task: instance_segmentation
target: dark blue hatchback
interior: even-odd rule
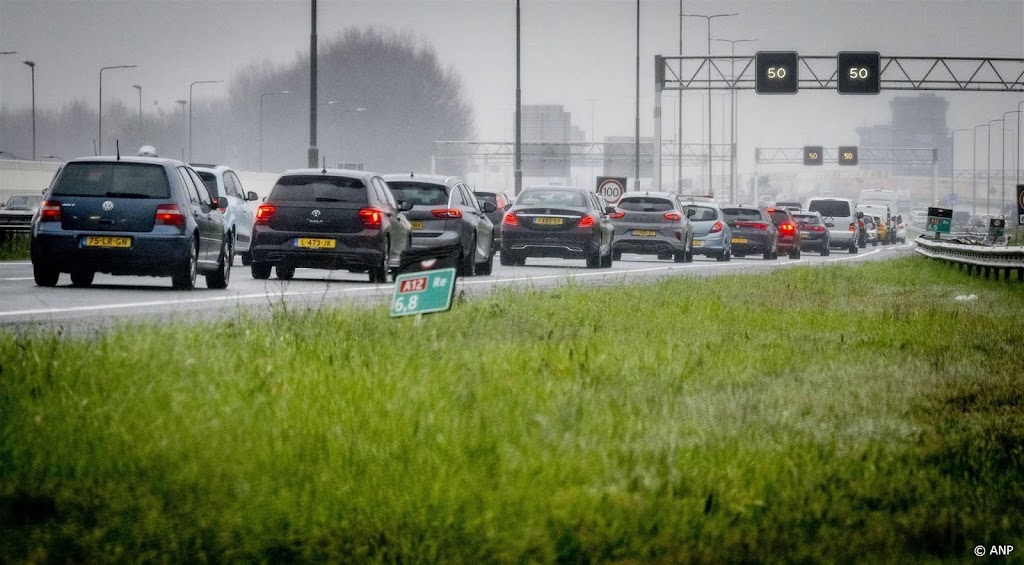
[[[175,289],[194,289],[197,274],[205,274],[209,288],[226,288],[229,281],[233,252],[218,205],[194,170],[180,161],[150,157],[94,157],[72,160],[62,167],[47,192],[32,225],[31,254],[35,282],[40,286],[56,286],[60,273],[69,273],[74,286],[90,286],[96,272],[117,275],[170,276]]]

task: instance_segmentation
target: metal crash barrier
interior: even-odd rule
[[[1001,273],[1004,280],[1010,280],[1015,271],[1018,282],[1024,282],[1024,247],[1015,247],[969,244],[953,241],[944,241],[920,236],[915,240],[916,252],[927,257],[944,261],[961,269],[966,268],[968,273],[982,275],[987,279],[993,276],[998,281]]]

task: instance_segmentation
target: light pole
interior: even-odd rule
[[[259,171],[263,172],[263,133],[264,113],[263,115],[264,100],[265,96],[290,94],[293,91],[287,90],[278,91],[262,93],[260,96],[260,115],[259,138]]]
[[[118,65],[116,66],[110,66],[102,67],[99,72],[99,106],[98,119],[99,123],[98,128],[98,148],[97,153],[102,155],[102,91],[103,71],[111,69],[121,69],[136,68],[138,65]]]
[[[1005,122],[1002,118],[990,120],[986,126],[988,128],[986,136],[987,150],[987,164],[986,187],[987,191],[986,198],[986,214],[991,214],[991,131],[991,125],[996,122]]]
[[[317,145],[317,123],[318,69],[317,21],[317,0],[311,0],[311,23],[310,46],[310,82],[309,125],[310,145],[308,149],[308,167],[313,168],[317,167],[319,160],[319,151]]]
[[[1018,114],[1018,127],[1015,133],[1019,137],[1019,117],[1021,110],[1006,111],[1002,114],[1002,118],[1004,129],[1004,133],[1001,142],[1001,193],[1000,209],[1006,205],[1005,168],[1005,119],[1008,114]]]
[[[518,197],[522,189],[522,166],[521,137],[521,113],[522,109],[521,96],[521,23],[520,0],[516,0],[516,77],[515,100],[515,131],[513,175],[514,189],[514,196]]]
[[[978,128],[987,127],[985,124],[980,124],[973,127],[973,155],[972,159],[973,163],[972,192],[972,215],[977,215],[976,210],[977,198],[976,200],[977,180],[977,159],[976,150],[977,132]]]
[[[142,124],[142,86],[136,84],[131,87],[138,91],[139,109],[138,122],[139,126],[140,147],[144,141],[144,138]]]
[[[635,154],[634,167],[635,171],[634,186],[634,190],[640,190],[640,115],[639,108],[640,86],[640,0],[636,0],[636,48],[635,111]],[[660,170],[656,177],[660,179]],[[655,187],[655,190],[661,190],[661,187]],[[656,118],[660,120],[660,114]],[[660,160],[658,162],[660,166]]]
[[[341,111],[339,117],[339,127],[341,130],[339,137],[339,156],[344,161],[343,143],[345,132],[343,125],[343,118],[346,113],[355,112],[362,112],[366,111],[366,107],[359,107],[355,108],[346,109]]]
[[[954,129],[950,131],[951,147],[950,179],[950,193],[955,194],[955,186],[954,182],[955,174],[955,134],[959,132],[966,132],[971,130],[967,128],[963,128],[961,129]]]
[[[736,202],[735,189],[737,170],[737,162],[736,157],[738,153],[736,139],[738,136],[738,127],[737,123],[738,115],[738,100],[734,83],[730,91],[730,109],[731,113],[730,124],[730,202]],[[712,41],[729,42],[731,46],[730,78],[735,82],[735,47],[736,43],[750,42],[757,42],[758,38],[737,39],[729,40],[731,39],[712,38]]]
[[[34,76],[35,62],[27,60],[23,62],[31,69],[31,100],[32,122],[32,161],[36,160],[36,122],[35,99],[35,83]]]
[[[707,22],[707,69],[708,83],[707,87],[708,91],[708,154],[707,158],[708,176],[707,194],[712,194],[712,124],[711,97],[711,22],[712,18],[737,16],[739,13],[723,13],[710,15],[698,14],[680,14],[680,17],[698,17],[705,18]]]
[[[184,140],[186,120],[186,115],[185,106],[189,102],[183,99],[180,99],[175,101],[176,104],[180,105],[182,112],[183,123],[182,127],[181,140],[182,138],[180,149],[181,159],[183,162],[185,158],[184,151]]]
[[[1024,99],[1016,105],[1018,110],[1017,119],[1017,137],[1016,167],[1015,184],[1017,185],[1021,184],[1020,179],[1021,166],[1020,165],[1020,156],[1022,151],[1020,135],[1021,137],[1021,116],[1024,111],[1022,111],[1022,106],[1024,106]]]
[[[205,80],[203,81],[195,81],[190,84],[189,91],[189,98],[188,102],[189,106],[188,121],[188,145],[189,149],[188,156],[190,163],[193,157],[192,152],[192,114],[193,106],[192,102],[193,92],[193,87],[197,84],[206,84],[221,83],[225,81],[221,80]]]

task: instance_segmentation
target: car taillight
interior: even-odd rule
[[[258,225],[268,225],[270,220],[276,213],[276,207],[272,204],[263,203],[257,208],[255,222]]]
[[[851,232],[855,232],[857,227],[857,224],[854,223],[850,223],[848,232],[849,231]],[[863,225],[862,223],[861,226]]]
[[[759,230],[764,231],[768,229],[768,224],[761,222],[737,222],[734,224],[738,227],[747,227],[754,228]]]
[[[595,226],[595,221],[593,215],[587,215],[582,217],[580,221],[578,222],[577,227],[582,228],[586,228]]]
[[[753,223],[752,226],[756,229],[763,231],[766,231],[768,228],[768,224],[764,223]]]
[[[793,234],[796,230],[794,225],[789,223],[784,223],[779,226],[780,232],[787,234]]]
[[[508,225],[515,226],[519,225],[518,219],[514,213],[509,212],[504,215],[503,224]]]
[[[620,219],[624,217],[625,216],[625,212],[620,210],[617,210],[613,213],[609,214],[609,218],[612,219]]]
[[[163,204],[156,207],[155,224],[159,225],[180,226],[185,226],[185,218],[176,204]]]
[[[374,208],[364,208],[359,210],[358,214],[363,223],[365,229],[378,229],[382,228],[383,218],[383,214],[381,210]]]
[[[40,214],[39,217],[39,221],[43,222],[54,221],[61,221],[61,205],[59,201],[51,200],[46,200],[41,203],[39,210]]]
[[[457,219],[462,217],[461,210],[457,209],[435,209],[431,211],[433,216],[437,218],[448,219]]]
[[[723,225],[721,221],[717,221],[712,227],[709,233],[717,233],[723,230]]]
[[[667,220],[674,221],[679,221],[682,217],[679,213],[675,212],[667,212],[663,215]]]
[[[822,233],[826,230],[824,226],[809,226],[806,228],[810,231],[818,233]]]

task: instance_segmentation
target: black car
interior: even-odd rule
[[[800,234],[800,245],[802,250],[815,250],[819,252],[821,256],[828,256],[830,253],[830,237],[828,229],[824,221],[818,212],[796,212],[792,214],[797,223],[798,230]]]
[[[118,275],[170,276],[175,289],[193,289],[198,273],[206,275],[207,287],[224,289],[229,282],[233,251],[219,207],[227,205],[223,198],[213,199],[195,171],[182,161],[152,157],[117,157],[79,158],[64,165],[46,192],[32,226],[31,255],[35,283],[41,286],[56,286],[60,273],[70,273],[74,286],[91,286],[96,272]]]
[[[413,205],[405,214],[411,224],[413,249],[436,249],[458,243],[460,250],[459,269],[460,276],[489,275],[493,269],[494,245],[494,224],[485,214],[496,211],[494,205],[485,202],[481,207],[472,192],[459,177],[435,175],[390,174],[382,176],[397,200]]]
[[[266,201],[257,208],[251,251],[251,272],[254,279],[267,279],[275,266],[278,279],[287,280],[293,278],[296,268],[345,269],[351,272],[368,272],[370,282],[384,283],[391,269],[400,266],[402,252],[410,246],[411,227],[403,212],[411,208],[411,204],[399,204],[380,175],[363,171],[328,169],[299,169],[286,171],[277,181]]]
[[[514,200],[510,195],[504,192],[482,191],[477,191],[473,192],[481,208],[482,208],[488,203],[495,205],[495,211],[485,213],[490,220],[491,220],[494,226],[495,243],[496,248],[500,248],[501,238],[501,232],[500,228],[505,212],[512,207]]]
[[[732,231],[731,243],[733,255],[738,258],[750,254],[761,254],[765,260],[778,258],[778,246],[779,232],[765,208],[750,206],[732,206],[723,208],[723,213]]]
[[[615,207],[605,206],[594,193],[584,188],[559,186],[561,187],[535,187],[524,190],[518,197],[514,206],[505,214],[502,225],[502,241],[500,259],[501,265],[524,265],[527,257],[548,257],[574,259],[585,259],[588,268],[611,267],[614,230],[608,215],[615,212]]]
[[[778,231],[778,252],[787,254],[792,259],[801,259],[800,236],[797,223],[794,219],[790,210],[783,208],[772,207],[765,210],[771,218]]]

